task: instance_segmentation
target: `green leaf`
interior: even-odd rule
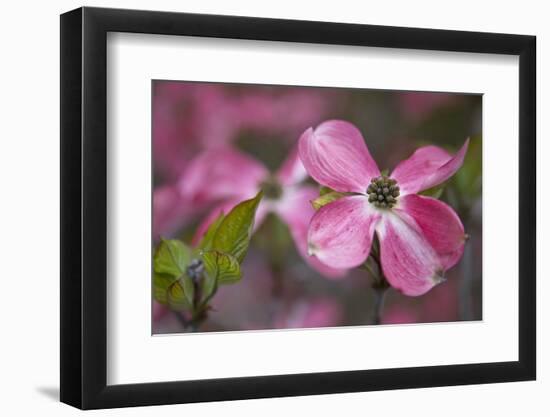
[[[180,282],[183,289],[184,295],[187,302],[190,306],[194,306],[194,297],[195,291],[194,284],[191,278],[184,276],[178,281]]]
[[[153,280],[153,296],[155,300],[164,305],[165,305],[174,310],[192,309],[192,305],[186,295],[182,285],[182,279],[178,279],[171,275],[155,273]]]
[[[224,284],[231,284],[237,282],[241,279],[241,274],[239,262],[235,257],[227,253],[215,250],[214,250],[203,253],[203,260],[207,274],[211,277],[215,277],[216,282],[221,285]]]
[[[177,279],[173,276],[168,274],[154,273],[153,280],[153,296],[155,300],[162,304],[167,305],[168,303],[167,292],[169,288]]]
[[[176,280],[168,289],[166,295],[167,299],[167,303],[170,308],[174,310],[192,309],[192,304],[190,304],[183,288],[181,280]]]
[[[197,248],[204,251],[210,250],[212,247],[214,237],[220,225],[224,218],[224,213],[222,212],[210,225],[204,235]]]
[[[178,278],[184,274],[188,263],[190,262],[191,254],[191,250],[182,242],[178,240],[168,240],[162,239],[154,255],[154,272],[161,274],[168,274],[177,278]]]
[[[330,188],[325,186],[321,186],[319,190],[319,195],[322,196],[329,193],[334,192],[336,192]]]
[[[212,249],[224,252],[233,256],[237,259],[239,263],[243,261],[248,248],[254,224],[255,214],[263,193],[260,191],[254,198],[241,202],[230,211],[222,220],[216,231],[215,235],[212,242]]]
[[[340,198],[344,197],[347,194],[334,191],[330,191],[320,195],[319,197],[311,201],[311,203],[314,209],[317,210],[324,206]]]
[[[482,140],[481,136],[475,136],[470,139],[470,144],[462,166],[451,179],[451,185],[454,186],[459,193],[461,198],[475,199],[481,195],[482,179]]]
[[[186,276],[186,269],[191,259],[191,249],[182,242],[178,240],[168,240],[162,239],[155,253],[154,257],[153,296],[159,302],[175,310],[192,309],[193,305],[194,287],[190,278]]]
[[[437,199],[439,199],[443,193],[443,192],[445,188],[445,183],[444,183],[428,189],[421,192],[418,194],[425,196],[431,197]]]
[[[201,284],[201,303],[204,305],[210,300],[217,290],[218,285],[216,275],[212,274],[207,271],[204,272],[203,277]]]

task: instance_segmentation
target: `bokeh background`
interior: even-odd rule
[[[440,145],[454,154],[469,136],[471,141],[464,165],[446,185],[440,198],[457,211],[469,236],[462,261],[446,273],[447,280],[421,297],[407,297],[392,289],[388,293],[382,315],[382,324],[424,323],[482,319],[482,238],[481,231],[482,209],[482,99],[480,95],[421,92],[189,82],[154,80],[152,84],[153,150],[153,246],[161,237],[178,238],[190,242],[198,225],[209,213],[215,203],[182,198],[177,187],[187,165],[203,151],[231,147],[252,156],[274,171],[280,165],[306,129],[328,119],[344,119],[360,128],[371,153],[381,169],[392,170],[399,161],[408,157],[417,147],[428,144]],[[370,286],[372,281],[365,271],[353,270],[343,279],[328,279],[307,265],[297,252],[286,225],[271,214],[256,231],[243,266],[243,280],[238,284],[221,287],[212,302],[214,309],[199,331],[218,331],[363,325],[372,323],[374,295]],[[153,333],[175,333],[183,331],[180,322],[172,312],[153,301]]]

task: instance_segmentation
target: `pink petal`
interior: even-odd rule
[[[445,270],[449,269],[459,261],[463,254],[465,238],[464,228],[458,216],[450,206],[436,199],[428,197],[412,194],[403,197],[399,199],[399,205],[394,209],[398,212],[403,211],[413,218],[416,223],[421,229],[424,236],[438,255],[441,263]]]
[[[469,142],[468,138],[454,157],[438,146],[430,146],[422,147],[416,150],[411,157],[399,163],[390,176],[395,179],[400,187],[402,195],[415,193],[435,186],[447,180],[462,166]]]
[[[300,254],[309,265],[323,275],[329,278],[340,278],[344,276],[347,271],[340,269],[334,269],[324,264],[315,257],[308,254],[308,241],[307,243],[308,227],[311,219],[315,212],[311,205],[310,201],[318,197],[318,191],[316,187],[310,186],[305,186],[297,188],[288,188],[281,201],[277,202],[274,206],[274,210],[284,221],[288,226],[297,249]]]
[[[402,291],[405,295],[414,296],[422,295],[428,291],[435,285],[442,281],[443,267],[436,253],[427,240],[418,226],[414,227],[414,219],[402,220],[403,213],[386,213],[376,229],[380,243],[380,255],[383,272],[391,286]]]
[[[374,209],[364,195],[343,197],[319,209],[312,218],[308,232],[309,252],[314,255],[322,262],[334,268],[351,268],[356,267],[363,263],[369,255],[375,227],[381,215]]]
[[[295,146],[290,152],[288,156],[279,169],[276,176],[281,185],[286,186],[293,185],[298,183],[302,181],[308,176],[307,172],[300,159],[298,150],[298,146]]]
[[[300,157],[308,173],[319,183],[340,192],[356,192],[365,193],[371,178],[379,176],[380,172],[369,152],[362,136],[358,129],[348,122],[334,120],[322,123],[314,131],[311,127],[301,135],[299,142],[299,149]]]
[[[188,199],[199,202],[220,200],[226,198],[242,197],[241,200],[256,194],[260,182],[268,176],[268,171],[262,164],[251,157],[234,149],[224,148],[205,151],[194,158],[187,166],[179,182],[180,193]]]

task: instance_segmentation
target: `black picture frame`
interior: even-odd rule
[[[61,15],[61,347],[61,401],[79,408],[88,409],[320,394],[532,380],[536,378],[536,126],[536,40],[534,36],[303,21],[146,11],[93,8],[84,7]],[[107,180],[106,41],[108,32],[121,32],[344,45],[500,54],[519,56],[519,298],[519,361],[505,362],[249,377],[108,386],[106,382],[107,368]]]

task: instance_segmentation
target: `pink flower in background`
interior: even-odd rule
[[[333,105],[339,96],[333,92],[320,92],[311,90],[295,89],[287,89],[284,94],[273,95],[269,87],[260,87],[257,92],[243,95],[238,104],[238,116],[243,128],[254,129],[263,132],[267,131],[285,136],[289,142],[294,141],[296,136],[307,126],[318,123],[329,109],[329,103]]]
[[[318,196],[317,187],[301,184],[308,176],[298,156],[297,149],[293,150],[274,175],[261,163],[255,159],[234,149],[226,148],[215,151],[207,151],[197,156],[188,166],[179,184],[181,194],[187,201],[218,202],[216,207],[199,226],[195,235],[195,240],[200,239],[210,224],[222,212],[226,213],[240,201],[253,197],[261,188],[265,193],[256,213],[255,227],[258,228],[268,213],[274,213],[287,224],[298,251],[308,264],[327,277],[342,277],[346,271],[332,268],[307,254],[307,227],[314,213],[310,201]]]
[[[182,172],[186,163],[198,151],[211,147],[222,146],[232,140],[239,126],[234,103],[225,93],[223,86],[214,84],[171,82],[156,82],[153,97],[153,130],[155,169],[166,181],[175,181]]]
[[[304,328],[327,327],[338,326],[342,320],[343,316],[340,306],[334,300],[322,298],[309,301],[303,301],[293,304],[291,308],[283,310],[274,321],[274,327],[282,329],[289,328]]]
[[[402,305],[395,305],[390,308],[386,308],[384,312],[381,320],[381,324],[411,324],[419,322],[419,315],[414,309],[401,306]]]
[[[166,237],[171,235],[172,231],[176,230],[180,227],[193,215],[201,208],[197,205],[192,205],[181,196],[176,186],[163,186],[156,187],[153,193],[153,239],[156,241],[162,236]]]
[[[421,302],[415,302],[419,299],[414,298],[404,299],[404,297],[397,295],[398,299],[385,307],[382,317],[382,324],[404,324],[415,323],[438,322],[447,322],[460,320],[459,305],[459,288],[455,279],[449,279],[443,284],[436,287],[422,298]]]
[[[218,202],[223,199],[233,198],[237,195],[242,195],[239,190],[249,191],[265,176],[265,168],[260,165],[256,167],[248,163],[251,158],[232,151],[227,151],[227,147],[217,148],[204,151],[187,163],[181,165],[183,169],[179,181],[172,185],[166,185],[155,188],[153,195],[153,236],[155,240],[162,236],[169,236],[174,231],[193,220],[199,212],[209,208],[213,202]],[[246,175],[238,176],[236,168],[242,164],[247,168]],[[244,199],[252,197],[247,195]]]
[[[457,214],[446,204],[436,199],[416,194],[435,186],[450,178],[462,165],[468,145],[468,139],[455,156],[436,146],[421,147],[409,158],[399,163],[389,177],[383,176],[368,150],[362,135],[356,127],[346,121],[329,121],[321,124],[315,130],[311,128],[304,132],[299,141],[299,154],[308,173],[319,183],[336,191],[349,194],[320,208],[312,218],[308,232],[309,252],[328,266],[335,268],[352,268],[363,264],[368,257],[375,231],[380,243],[380,259],[383,272],[391,286],[402,291],[406,295],[415,296],[423,294],[442,281],[444,272],[456,264],[462,256],[465,238],[464,228]]]
[[[165,316],[166,316],[169,311],[166,307],[154,300],[153,299],[152,310],[152,320],[155,322],[160,320]]]
[[[320,121],[323,115],[339,96],[334,93],[290,88],[282,89],[257,85],[243,93],[237,87],[231,90],[220,84],[208,83],[159,81],[154,83],[153,96],[153,152],[156,181],[161,185],[154,188],[153,203],[153,235],[156,240],[160,235],[168,236],[196,219],[197,215],[213,201],[201,197],[200,193],[193,196],[194,200],[188,200],[179,193],[178,180],[188,172],[193,171],[188,164],[195,165],[205,162],[210,170],[209,174],[218,177],[218,181],[209,192],[219,199],[235,195],[234,190],[249,179],[255,184],[254,178],[240,178],[234,175],[229,180],[233,185],[221,180],[224,176],[223,170],[234,171],[234,167],[223,163],[211,164],[213,156],[222,151],[244,131],[255,131],[259,140],[265,137],[293,140],[305,127]],[[250,184],[246,183],[243,189],[250,190]],[[203,158],[193,158],[200,152]],[[194,181],[188,175],[185,181]]]
[[[179,181],[179,190],[182,196],[188,201],[195,203],[213,202],[230,199],[245,199],[253,197],[257,192],[259,184],[270,175],[265,166],[253,158],[228,146],[217,149],[207,150],[199,154],[188,163],[184,172]]]
[[[337,95],[333,93],[291,88],[284,89],[262,86],[256,86],[244,94],[236,87],[230,91],[223,84],[206,83],[157,81],[154,86],[153,95],[153,131],[155,171],[166,182],[173,182],[181,175],[187,162],[198,152],[223,147],[235,140],[240,132],[253,130],[260,133],[259,138],[268,136],[290,141],[298,135],[305,127],[319,122],[328,109],[335,101]]]
[[[410,119],[416,119],[414,120],[422,119],[436,109],[456,101],[457,97],[455,94],[441,93],[417,92],[403,92],[398,95],[399,105],[404,116]]]

